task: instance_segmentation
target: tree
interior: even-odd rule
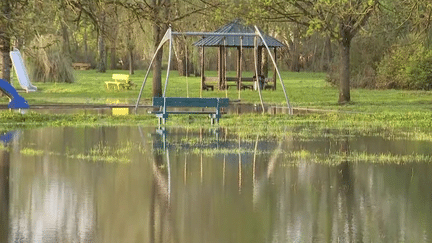
[[[380,3],[379,0],[335,0],[331,1],[327,0],[261,0],[256,1],[257,7],[261,8],[267,11],[268,15],[266,15],[267,20],[272,21],[294,22],[307,26],[309,33],[318,32],[329,35],[334,40],[338,42],[340,49],[340,73],[339,96],[339,103],[345,103],[350,102],[350,51],[352,39],[356,36],[360,29],[366,25],[368,20],[372,14],[376,12]]]
[[[9,53],[11,46],[11,30],[12,22],[11,17],[12,11],[11,4],[10,0],[5,0],[1,2],[0,8],[1,6],[0,33],[0,39],[2,58],[2,68],[1,66],[2,74],[2,78],[8,82],[10,82],[10,70],[11,62],[9,57]]]
[[[107,26],[106,25],[107,19],[107,15],[109,15],[111,10],[109,7],[114,3],[103,0],[93,1],[94,0],[64,0],[69,7],[74,11],[77,17],[76,21],[79,22],[83,14],[87,16],[95,27],[97,31],[98,37],[98,72],[106,72],[107,65],[106,62],[106,45],[105,43]]]
[[[156,50],[166,31],[169,23],[169,10],[170,0],[152,0],[151,2],[153,23],[152,22],[153,27],[153,31],[154,49]],[[153,97],[162,97],[162,87],[161,78],[162,62],[163,50],[161,49],[156,55],[155,60],[153,64]]]

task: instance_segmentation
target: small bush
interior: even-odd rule
[[[378,67],[377,78],[377,86],[383,88],[414,89],[429,90],[432,86],[432,50],[427,50],[423,45],[419,44],[417,45],[412,45],[393,47],[391,51],[383,58]]]
[[[48,82],[60,82],[73,83],[75,79],[73,73],[72,61],[70,57],[62,52],[62,48],[60,46],[60,41],[58,37],[53,35],[45,35],[41,36],[37,36],[32,42],[29,52],[31,58],[30,63],[30,69],[31,79],[35,81]]]

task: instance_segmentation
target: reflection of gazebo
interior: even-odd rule
[[[263,76],[261,67],[262,61],[262,49],[265,47],[261,39],[251,35],[243,36],[223,36],[223,34],[241,33],[250,34],[256,33],[254,27],[250,26],[246,26],[241,23],[242,21],[237,19],[215,31],[214,33],[219,33],[222,35],[209,36],[205,36],[200,40],[193,44],[202,48],[201,55],[201,89],[213,89],[214,86],[209,84],[211,82],[215,83],[219,89],[224,89],[230,86],[235,86],[238,88],[251,88],[253,85],[244,85],[243,82],[252,82],[253,84],[257,81],[256,74],[252,77],[242,77],[243,48],[254,48],[255,46],[254,41],[257,41],[257,47],[254,52],[256,63],[255,63],[258,76],[260,81],[264,84],[264,88],[269,88],[276,89],[276,72],[274,72],[274,77],[270,79]],[[204,49],[206,47],[218,47],[218,77],[206,77],[204,73],[205,68],[204,63],[205,54]],[[226,77],[227,67],[226,61],[227,57],[227,48],[237,48],[238,52],[237,65],[237,72],[236,77]],[[273,48],[275,57],[276,59],[276,48],[285,46],[283,44],[274,38],[264,34],[264,38],[269,48]]]

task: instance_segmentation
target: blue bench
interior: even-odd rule
[[[159,120],[159,128],[161,123],[165,124],[169,114],[206,114],[210,115],[212,125],[221,118],[221,107],[228,107],[229,103],[229,98],[190,98],[168,97],[153,97],[153,106],[158,107],[162,110],[152,112],[154,115],[155,113]],[[170,107],[187,107],[210,108],[215,108],[215,111],[169,111],[166,109]]]

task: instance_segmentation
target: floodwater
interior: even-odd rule
[[[198,130],[168,129],[168,133],[157,134],[155,128],[121,127],[65,127],[17,131],[2,136],[5,149],[0,150],[0,242],[428,242],[432,241],[432,163],[426,162],[389,164],[372,161],[339,161],[335,163],[321,163],[311,157],[290,157],[285,155],[297,151],[328,155],[349,150],[368,154],[383,153],[397,155],[430,155],[431,142],[407,141],[392,141],[377,137],[320,137],[310,140],[287,136],[283,139],[269,138],[243,138],[222,129],[218,131]]]
[[[85,105],[77,105],[73,106],[61,105],[56,106],[54,105],[48,106],[41,105],[32,107],[32,111],[36,111],[43,114],[90,114],[109,115],[113,114],[113,108],[116,108],[116,105],[119,107],[123,107],[127,109],[129,114],[134,114],[135,112],[138,114],[146,114],[155,108],[151,106],[142,106],[136,111],[134,107],[128,105],[114,104],[111,106],[98,105],[85,107]],[[222,108],[222,111],[227,114],[259,113],[276,114],[289,114],[289,110],[286,106],[270,105],[264,105],[264,112],[260,104],[254,104],[234,102],[227,108]],[[173,107],[169,110],[176,111],[198,110],[203,110],[204,108],[197,108]],[[305,113],[311,111],[307,109],[294,108],[294,113]],[[206,108],[204,110],[214,111],[214,108]]]

